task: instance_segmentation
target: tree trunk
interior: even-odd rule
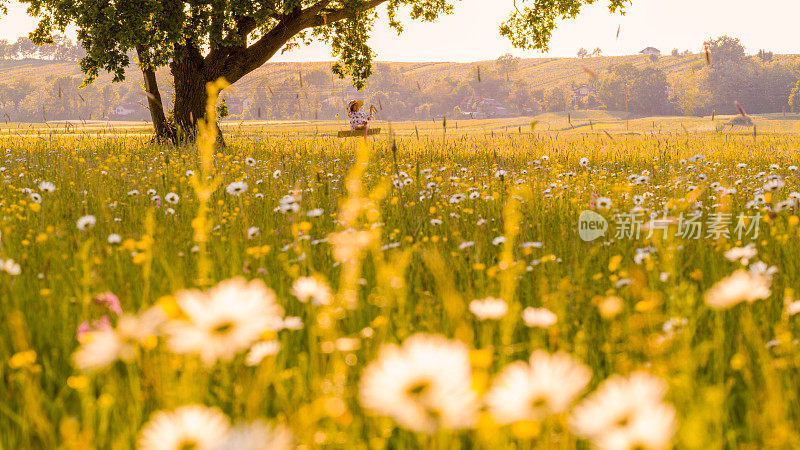
[[[199,52],[190,44],[179,49],[171,65],[171,69],[174,80],[175,89],[174,104],[174,112],[176,124],[183,136],[191,140],[196,137],[198,120],[205,117],[205,112],[207,97],[206,83],[211,80],[206,80],[203,69],[203,59]]]
[[[174,142],[174,136],[166,121],[162,99],[158,85],[155,72],[147,63],[145,58],[147,58],[146,49],[144,46],[137,46],[137,51],[140,62],[145,61],[145,63],[142,67],[145,88],[148,100],[148,105],[152,120],[157,141],[163,141],[170,140]]]

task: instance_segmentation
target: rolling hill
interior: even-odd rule
[[[252,116],[253,104],[258,104],[258,118],[261,118],[261,105],[270,112],[263,118],[332,118],[346,97],[358,95],[347,80],[334,79],[330,72],[331,62],[310,62],[306,63],[268,63],[236,83],[227,93],[232,115],[243,113],[249,102]],[[508,74],[510,81],[524,80],[530,90],[547,89],[574,82],[585,83],[589,78],[588,72],[596,73],[600,81],[612,66],[629,63],[640,68],[655,67],[664,71],[668,77],[679,76],[704,65],[703,56],[699,54],[686,54],[677,56],[666,55],[653,59],[646,55],[615,56],[583,58],[539,58],[518,60],[518,69]],[[444,81],[452,85],[464,81],[474,81],[481,74],[506,79],[506,74],[500,72],[495,61],[481,61],[470,63],[428,62],[376,62],[375,74],[367,85],[366,94],[391,84],[394,97],[386,97],[386,101],[400,101],[424,91],[426,96],[436,95],[435,85]],[[52,103],[58,104],[63,101],[63,96],[72,97],[77,105],[91,95],[95,103],[100,103],[99,95],[111,82],[111,75],[102,74],[87,91],[79,91],[82,75],[78,63],[33,60],[0,61],[0,108],[4,102],[2,87],[20,85],[31,91],[41,91],[40,97],[50,97]],[[115,92],[113,98],[103,99],[105,113],[96,112],[101,109],[93,105],[92,112],[79,117],[49,117],[65,119],[113,118],[113,111],[117,104],[135,112],[128,119],[146,119],[145,102],[141,87],[142,78],[137,69],[128,70],[126,81],[114,86]],[[158,81],[166,102],[171,98],[171,79],[168,69],[162,68],[158,73]],[[797,64],[800,59],[797,55],[775,55],[775,63]],[[311,110],[327,103],[329,107],[318,116]],[[283,102],[282,110],[266,104]],[[46,103],[40,99],[33,98],[38,106]],[[28,117],[17,120],[29,121],[34,120],[29,112]],[[292,105],[293,111],[285,109],[287,103]],[[36,109],[30,104],[28,111]]]

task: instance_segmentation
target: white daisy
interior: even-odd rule
[[[257,227],[251,227],[246,230],[247,240],[251,240],[260,235],[260,229]]]
[[[458,248],[460,249],[458,250],[464,250],[473,246],[474,246],[474,241],[465,241],[460,244]]]
[[[285,427],[281,425],[275,426],[271,426],[265,422],[258,420],[252,423],[236,425],[229,430],[222,441],[213,447],[213,450],[261,450],[265,449],[274,450],[288,450],[292,448],[294,439],[292,433]]]
[[[4,271],[12,276],[18,276],[21,272],[21,266],[11,259],[4,260],[0,259],[0,270]]]
[[[751,243],[744,247],[736,247],[732,248],[725,252],[724,256],[730,261],[739,261],[744,265],[748,264],[748,261],[756,256],[758,252],[754,244]]]
[[[743,301],[750,303],[754,302],[760,299],[766,299],[771,295],[769,279],[764,276],[756,274],[740,269],[728,277],[716,283],[705,295],[705,301],[712,309],[727,309]]]
[[[272,340],[270,341],[260,341],[255,343],[250,349],[245,360],[245,365],[251,367],[258,366],[265,357],[275,355],[280,351],[280,343],[276,340]]]
[[[749,271],[752,275],[764,276],[767,280],[771,280],[778,270],[776,266],[770,266],[762,261],[761,261],[750,264]]]
[[[596,199],[596,204],[599,209],[608,209],[611,207],[612,203],[611,199],[607,197],[600,197]]]
[[[377,360],[370,363],[365,370],[360,383],[360,398],[364,407],[378,414],[389,416],[406,428],[414,431],[432,433],[440,428],[459,429],[471,427],[475,423],[478,406],[477,395],[472,389],[469,348],[461,342],[448,340],[442,336],[417,334],[407,339],[401,347],[389,344],[383,347]]]
[[[307,303],[310,299],[313,305],[329,305],[332,297],[330,289],[325,283],[313,277],[300,277],[292,284],[291,294],[297,298],[301,303]]]
[[[312,218],[320,217],[324,212],[324,211],[325,210],[317,208],[319,209],[313,209],[307,212],[306,215],[307,217]]]
[[[785,312],[788,316],[792,316],[797,314],[800,313],[800,301],[795,301],[793,302],[787,302],[785,308]]]
[[[55,191],[56,187],[53,183],[45,181],[41,181],[43,182],[39,183],[38,187],[41,191],[51,193]]]
[[[238,196],[246,192],[248,188],[247,182],[239,181],[238,182],[234,182],[228,185],[226,189],[226,192],[231,195]]]
[[[523,310],[522,315],[523,320],[526,326],[533,327],[547,328],[553,325],[557,322],[558,318],[556,314],[546,308],[538,308],[528,307]]]
[[[184,449],[213,450],[223,443],[229,429],[229,422],[227,417],[219,410],[199,405],[190,405],[180,407],[173,411],[163,411],[155,413],[142,430],[138,445],[140,450],[179,450]]]
[[[457,193],[457,194],[452,195],[448,201],[452,204],[456,204],[461,202],[465,200],[466,199],[466,195],[461,193]]]
[[[489,411],[498,423],[505,424],[526,420],[541,420],[551,414],[559,414],[565,412],[573,401],[586,387],[591,378],[591,370],[566,353],[560,352],[552,355],[542,350],[537,350],[531,356],[530,363],[518,362],[506,366],[494,382],[485,399]]]
[[[205,364],[210,366],[219,359],[229,361],[239,352],[250,347],[264,331],[278,329],[282,321],[282,308],[276,303],[275,294],[259,280],[248,282],[240,277],[222,282],[207,292],[188,290],[178,292],[175,296],[178,303],[188,320],[172,320],[165,325],[165,331],[168,337],[168,345],[175,353],[197,353]]]
[[[173,204],[177,204],[180,200],[180,198],[177,193],[171,192],[167,194],[166,193],[165,199],[168,203]]]
[[[303,323],[302,318],[294,316],[288,316],[284,319],[283,319],[279,326],[279,329],[294,330],[299,330],[303,328]]]
[[[570,427],[576,435],[591,441],[596,448],[605,449],[631,449],[635,448],[654,449],[668,449],[676,428],[675,411],[672,406],[663,402],[667,387],[663,380],[644,372],[637,372],[626,378],[616,375],[603,382],[595,392],[574,409],[569,421]]]
[[[91,229],[95,226],[96,222],[95,216],[91,215],[87,215],[78,219],[76,223],[78,229],[82,231],[87,231]]]
[[[97,370],[108,366],[118,360],[128,361],[136,356],[136,345],[157,335],[159,328],[167,318],[162,308],[156,306],[144,311],[138,316],[127,314],[120,316],[116,330],[109,327],[98,328],[81,335],[80,339],[81,345],[72,356],[75,366],[84,370]]]
[[[76,367],[83,370],[95,370],[107,367],[119,359],[127,360],[135,355],[135,348],[125,343],[120,335],[113,328],[100,328],[96,330],[88,332],[81,336],[82,344],[75,352],[72,357]]]
[[[508,305],[504,300],[492,297],[488,297],[481,300],[473,300],[469,305],[469,310],[480,320],[497,320],[505,316],[508,311]]]

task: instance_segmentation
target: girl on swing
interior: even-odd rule
[[[348,116],[350,120],[351,130],[363,130],[367,129],[370,121],[375,119],[375,113],[377,113],[377,108],[373,105],[370,106],[369,115],[359,110],[361,109],[365,102],[358,100],[354,100],[349,103],[348,110]]]

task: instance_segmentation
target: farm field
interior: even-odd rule
[[[228,147],[215,149],[209,134],[196,145],[173,147],[150,143],[145,124],[4,125],[0,132],[0,330],[0,449],[33,448],[348,448],[529,448],[798,448],[800,407],[796,380],[800,374],[799,269],[800,141],[796,117],[752,116],[757,129],[716,129],[732,118],[626,118],[624,113],[577,112],[527,118],[477,121],[397,123],[379,123],[386,133],[369,141],[333,139],[339,123],[223,123]]]

